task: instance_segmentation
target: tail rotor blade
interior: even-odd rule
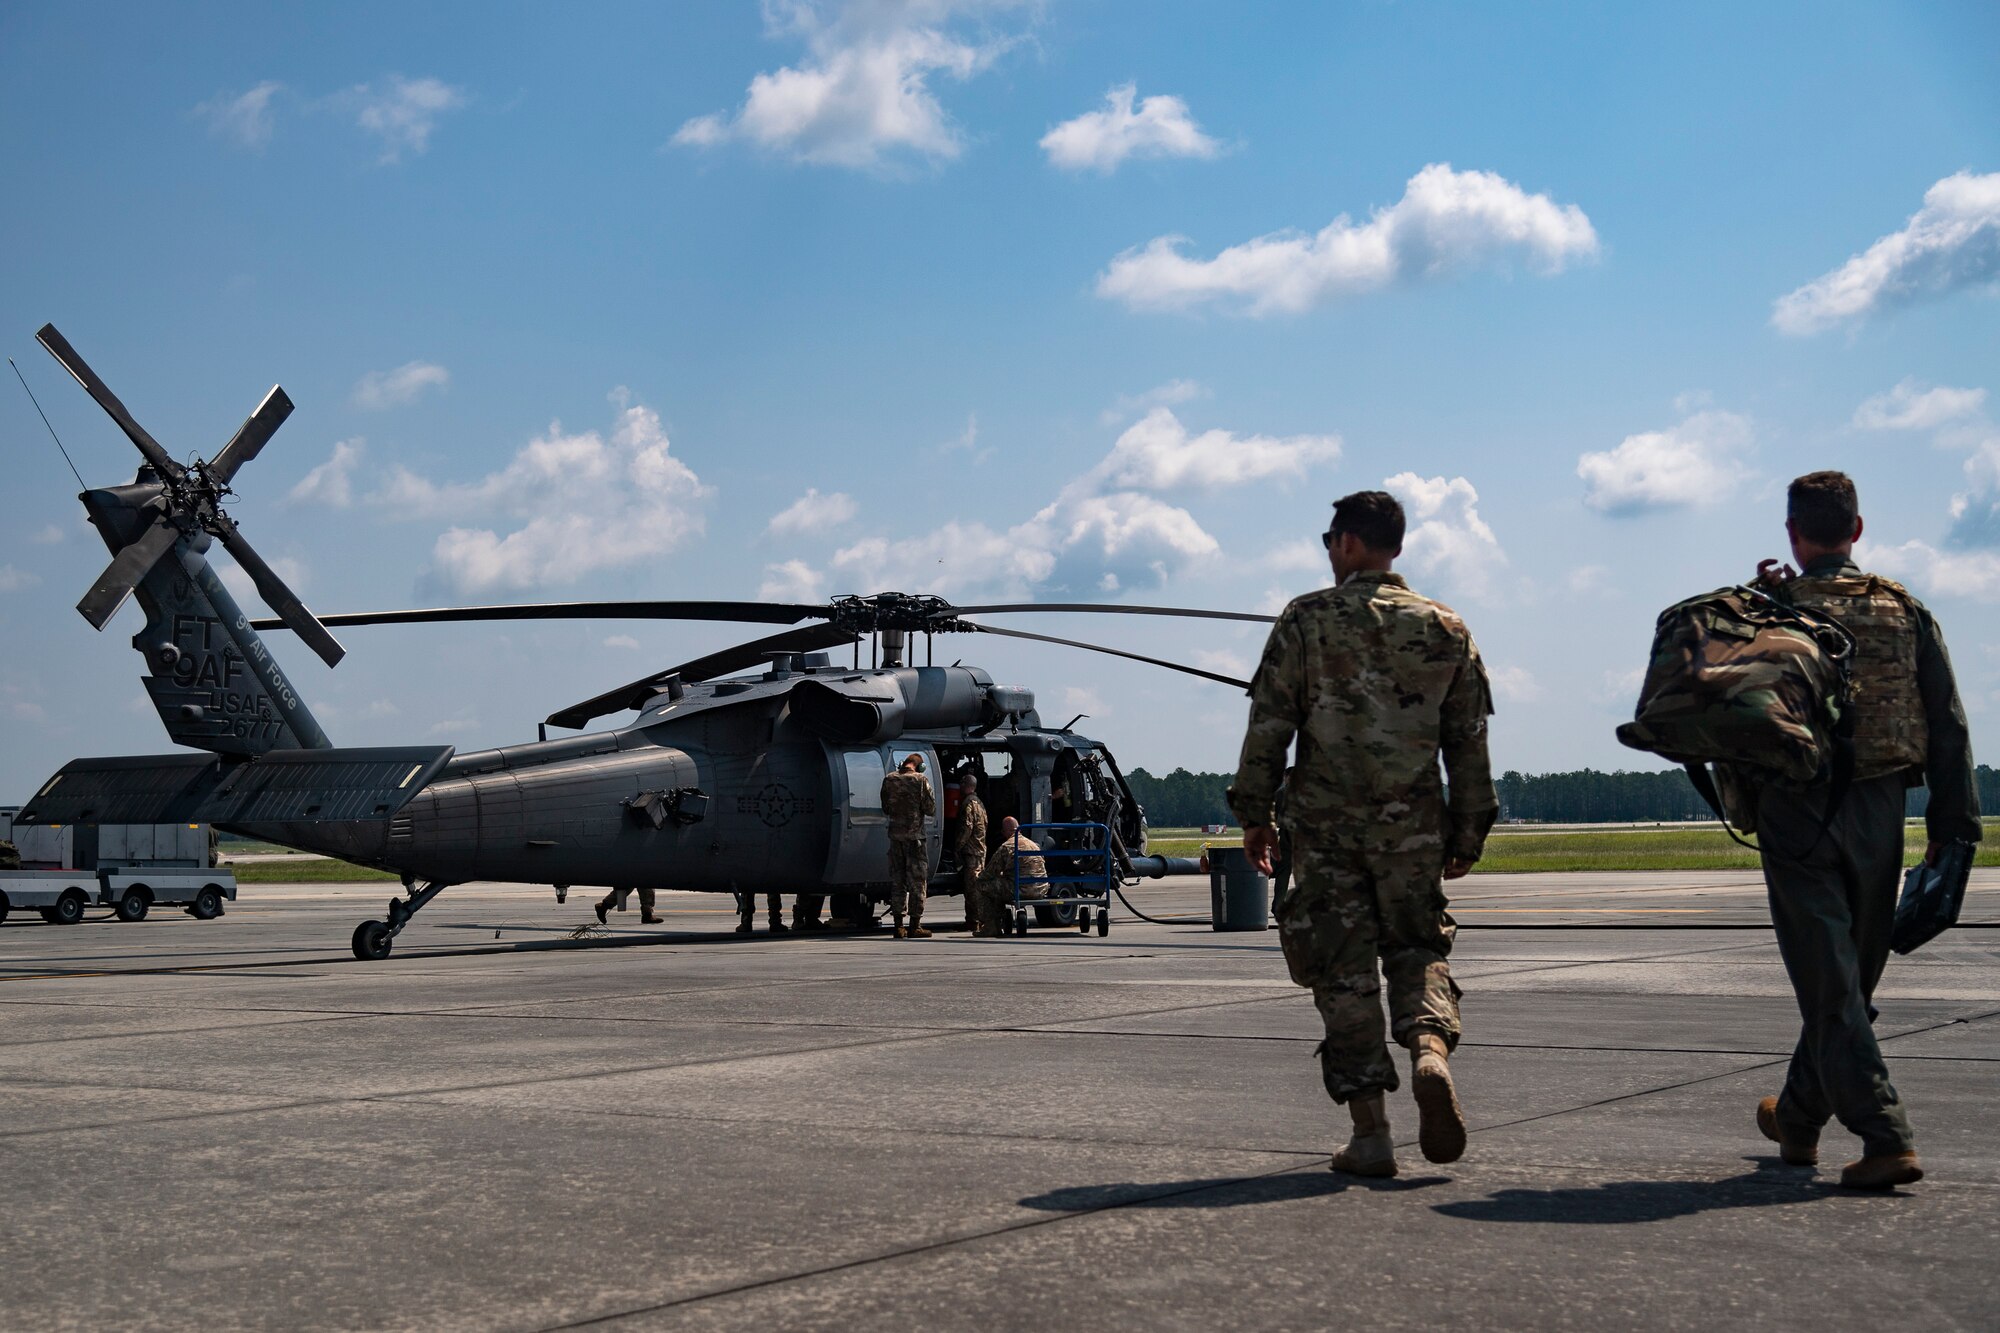
[[[224,523],[218,536],[223,545],[251,577],[260,595],[285,625],[296,633],[331,667],[344,658],[345,650],[242,536],[233,523]]]
[[[178,482],[185,471],[132,416],[127,409],[51,323],[38,330],[37,339],[79,383],[135,444],[147,461],[164,478]]]
[[[208,466],[209,475],[225,486],[239,469],[257,456],[276,430],[293,411],[293,404],[280,386],[273,386],[271,391]]]
[[[1247,690],[1250,682],[1195,667],[1091,643],[967,622],[977,632],[1073,647],[1136,661],[1169,669]]]
[[[95,629],[101,630],[160,559],[171,549],[182,534],[177,526],[162,515],[155,518],[153,525],[121,549],[77,605],[77,609]]]

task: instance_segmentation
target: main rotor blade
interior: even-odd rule
[[[174,545],[183,532],[163,514],[158,514],[148,529],[121,549],[77,605],[78,610],[94,628],[101,630],[155,565]]]
[[[952,612],[957,615],[1004,613],[1032,613],[1037,612],[1138,614],[1274,623],[1276,616],[1242,612],[1121,604],[1048,603],[1020,603],[957,607]]]
[[[500,605],[333,614],[320,618],[323,625],[338,626],[515,620],[625,618],[787,624],[814,617],[825,617],[830,610],[822,605],[719,601],[601,601],[587,602]],[[253,629],[279,628],[276,620],[253,620]]]
[[[208,465],[208,472],[218,482],[226,484],[242,466],[256,457],[277,429],[293,411],[293,404],[281,387],[274,385],[266,397],[223,448]]]
[[[1095,644],[968,622],[971,628],[977,632],[1036,641],[1084,649],[1170,669],[1247,690],[1250,682],[1195,667]]]
[[[38,331],[36,338],[80,384],[120,427],[159,474],[167,480],[178,481],[185,471],[132,416],[126,408],[54,326],[51,322]]]
[[[645,677],[548,715],[547,725],[579,730],[597,717],[640,707],[673,674],[689,682],[708,680],[754,666],[780,653],[803,652],[854,642],[854,633],[828,625],[808,626],[733,647]]]
[[[242,536],[234,524],[226,520],[220,525],[219,540],[250,576],[263,600],[276,612],[281,623],[295,632],[330,666],[337,665],[346,651]]]

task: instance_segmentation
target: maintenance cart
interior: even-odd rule
[[[14,807],[0,807],[0,837],[15,842],[21,866],[0,870],[0,922],[13,912],[33,908],[50,924],[66,925],[80,922],[91,906],[108,907],[119,922],[143,921],[155,905],[179,905],[200,921],[222,916],[225,902],[237,898],[237,884],[231,871],[213,867],[208,825],[196,824],[13,825]]]
[[[1023,879],[1020,853],[1013,858],[1012,904],[1002,915],[1001,932],[1024,936],[1029,929],[1030,907],[1054,912],[1066,907],[1074,911],[1078,933],[1089,934],[1093,909],[1097,934],[1109,935],[1109,907],[1118,869],[1113,856],[1111,829],[1104,823],[1023,823],[1019,831],[1041,846],[1030,855],[1041,857],[1047,874]]]

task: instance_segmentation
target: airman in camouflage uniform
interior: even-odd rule
[[[16,845],[8,840],[0,839],[0,869],[21,869],[21,859]]]
[[[961,793],[958,828],[953,844],[960,868],[964,914],[967,926],[976,930],[978,925],[977,891],[986,858],[988,829],[987,812],[978,795],[978,778],[973,771],[965,771],[959,779]]]
[[[897,771],[886,776],[881,787],[881,805],[889,821],[889,865],[895,938],[930,938],[931,932],[921,926],[929,868],[925,836],[925,819],[935,813],[935,799],[929,782],[922,772],[922,757],[910,754]],[[907,932],[904,925],[906,911],[909,921]]]
[[[977,934],[999,936],[1004,914],[1013,903],[1016,884],[1016,860],[1019,864],[1019,891],[1023,900],[1048,897],[1047,867],[1039,844],[1019,832],[1019,823],[1012,815],[1002,820],[1000,839],[987,862],[977,892]]]
[[[1853,481],[1837,471],[1800,476],[1789,487],[1787,529],[1799,574],[1760,566],[1760,581],[1780,599],[1834,616],[1853,634],[1853,778],[1829,823],[1830,782],[1762,784],[1754,814],[1775,933],[1802,1017],[1802,1029],[1782,1091],[1758,1104],[1755,1121],[1788,1164],[1816,1164],[1820,1131],[1833,1118],[1863,1140],[1863,1158],[1844,1167],[1840,1183],[1851,1188],[1881,1189],[1914,1182],[1923,1175],[1906,1112],[1889,1077],[1872,1028],[1872,995],[1886,965],[1903,854],[1906,789],[1928,784],[1926,862],[1933,861],[1950,841],[1978,842],[1982,832],[1967,723],[1941,632],[1929,610],[1896,583],[1859,570],[1851,554],[1863,528]]]
[[[1327,543],[1338,586],[1294,599],[1275,623],[1251,688],[1251,714],[1229,805],[1245,831],[1245,850],[1266,874],[1278,841],[1273,804],[1284,781],[1292,851],[1292,885],[1277,910],[1281,944],[1294,982],[1311,989],[1327,1034],[1319,1049],[1325,1090],[1352,1113],[1354,1137],[1333,1159],[1335,1169],[1386,1177],[1396,1171],[1384,1097],[1400,1083],[1385,1040],[1378,961],[1389,991],[1390,1032],[1411,1051],[1424,1155],[1432,1161],[1454,1161],[1464,1149],[1465,1129],[1445,1058],[1460,1038],[1459,993],[1446,961],[1456,931],[1440,880],[1462,876],[1479,857],[1498,808],[1486,746],[1491,693],[1479,654],[1463,621],[1450,609],[1416,593],[1391,568],[1405,531],[1401,506],[1385,492],[1361,492],[1337,501]],[[1296,737],[1298,762],[1286,774],[1286,755]]]

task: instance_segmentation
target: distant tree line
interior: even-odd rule
[[[1510,770],[1495,780],[1503,819],[1542,823],[1664,822],[1714,819],[1712,813],[1688,780],[1684,769],[1605,773],[1594,769],[1532,775]],[[1235,775],[1228,773],[1194,773],[1182,768],[1160,778],[1139,767],[1126,776],[1153,827],[1183,827],[1234,822],[1224,796]],[[1975,770],[1980,806],[1986,814],[2000,814],[2000,771],[1982,764]],[[1918,787],[1909,793],[1906,809],[1912,817],[1923,814],[1929,791]]]

